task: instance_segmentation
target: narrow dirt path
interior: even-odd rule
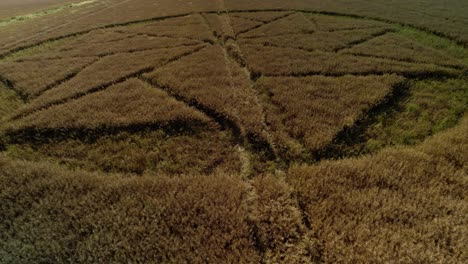
[[[251,208],[252,216],[252,236],[261,258],[261,263],[269,263],[271,256],[270,256],[272,248],[264,244],[268,241],[261,233],[269,229],[269,224],[264,224],[262,219],[267,216],[262,213],[268,214],[270,207],[264,204],[265,193],[259,194],[255,185],[258,175],[253,175],[254,170],[252,162],[252,153],[240,145],[236,145],[241,163],[241,171],[240,175],[248,187],[248,203]],[[230,65],[234,65],[241,68],[245,75],[246,79],[250,80],[249,87],[255,96],[255,102],[263,113],[261,121],[265,129],[269,146],[274,147],[272,137],[266,124],[266,119],[264,111],[258,97],[258,92],[254,89],[255,81],[251,73],[248,68],[240,48],[237,44],[235,34],[233,38],[226,37],[222,38],[215,36],[222,47],[225,60],[226,68],[232,79],[232,73]],[[306,223],[302,223],[299,229],[304,230],[303,237],[297,239],[296,244],[290,246],[290,248],[296,248],[296,250],[302,250],[308,231]],[[229,32],[234,32],[229,18],[229,13],[226,9],[226,13],[218,14],[227,17],[220,20],[228,23],[223,27]],[[290,210],[301,212],[303,214],[297,200],[293,198],[289,202]],[[285,175],[284,171],[277,169],[275,174],[280,178],[282,183],[290,188],[284,179]],[[234,82],[231,81],[232,89],[235,89]],[[273,237],[280,234],[269,234]],[[300,221],[307,219],[301,217]],[[210,23],[206,23],[208,27]]]

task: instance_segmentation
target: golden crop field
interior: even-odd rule
[[[264,0],[201,0],[185,1],[163,0],[7,0],[0,3],[0,263],[468,263],[468,4],[457,0],[374,1]]]

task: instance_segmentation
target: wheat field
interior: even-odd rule
[[[177,1],[167,0],[73,0],[9,1],[0,2],[0,263],[467,263],[468,255],[468,4],[458,0],[440,1],[431,0],[401,1],[212,0]]]

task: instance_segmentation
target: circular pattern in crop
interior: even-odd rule
[[[2,120],[3,132],[6,136],[6,148],[14,149],[15,155],[58,158],[67,165],[100,170],[142,173],[149,170],[167,173],[209,173],[220,171],[251,173],[249,166],[258,171],[271,170],[297,161],[312,163],[318,160],[371,153],[392,145],[420,143],[429,136],[454,125],[466,110],[468,85],[464,76],[468,64],[467,53],[450,40],[408,27],[369,19],[295,11],[251,12],[205,13],[154,19],[100,28],[48,41],[9,53],[0,62],[0,75],[4,84],[15,91],[21,105]]]

